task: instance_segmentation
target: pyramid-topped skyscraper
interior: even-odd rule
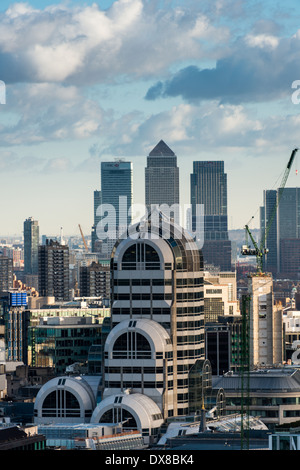
[[[171,207],[175,204],[179,204],[179,169],[177,165],[177,157],[175,154],[163,140],[160,141],[149,154],[147,158],[147,166],[145,169],[145,201],[148,211],[154,206],[165,204]]]

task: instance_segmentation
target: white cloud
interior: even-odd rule
[[[262,34],[256,35],[250,34],[245,36],[245,41],[250,47],[269,48],[274,49],[278,47],[279,43],[279,38],[271,35],[266,34]]]
[[[49,7],[42,10],[33,9],[22,3],[14,5],[0,16],[0,65],[4,73],[6,82],[30,81],[34,82],[45,81],[77,83],[83,84],[103,82],[117,78],[115,74],[130,77],[138,76],[144,77],[166,69],[173,62],[189,58],[212,57],[212,51],[215,46],[223,47],[228,38],[228,29],[223,27],[218,28],[200,11],[167,8],[155,10],[149,3],[141,0],[116,0],[110,9],[103,11],[95,4],[91,6],[81,6],[70,8],[61,5]]]

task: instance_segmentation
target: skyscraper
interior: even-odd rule
[[[100,422],[117,418],[112,408],[108,413],[107,402],[112,402],[111,407],[118,406],[121,412],[122,400],[126,398],[126,389],[131,390],[130,397],[133,409],[137,409],[146,397],[144,413],[149,414],[149,423],[145,432],[151,430],[153,418],[158,422],[169,417],[188,414],[190,404],[189,372],[196,362],[204,360],[203,274],[202,254],[190,236],[169,220],[160,211],[154,223],[152,217],[136,226],[135,237],[117,241],[113,250],[111,260],[111,281],[112,329],[106,340],[105,349],[105,386],[101,411],[105,413]],[[131,418],[126,409],[121,419]],[[166,221],[170,225],[164,233]],[[201,408],[200,402],[197,409]]]
[[[132,221],[132,216],[131,212],[133,192],[132,173],[132,163],[121,160],[117,160],[113,162],[101,162],[101,204],[95,215],[98,221],[96,231],[97,238],[106,242],[108,247],[108,255],[110,255],[111,250],[118,237],[125,231]]]
[[[177,166],[177,157],[174,152],[170,149],[164,141],[160,139],[160,141],[149,154],[147,158],[147,166],[145,169],[145,204],[149,213],[151,209],[151,205],[160,205],[165,204],[171,207],[173,204],[179,204],[179,169]]]
[[[39,236],[39,226],[37,221],[30,217],[24,221],[24,274],[31,274],[38,275],[38,258]]]
[[[300,188],[285,188],[281,196],[277,209],[276,208],[279,193],[279,189],[275,190],[264,190],[264,204],[261,208],[261,238],[266,233],[265,247],[268,251],[264,258],[264,269],[276,276],[278,275],[294,279],[300,279],[300,273],[299,263],[300,255]]]
[[[211,264],[219,267],[221,271],[231,270],[231,243],[228,237],[227,193],[227,175],[224,170],[224,161],[193,161],[193,168],[190,183],[192,214],[192,230],[195,232],[197,228],[196,221],[197,213],[196,211],[197,205],[202,205],[204,217],[204,244],[202,249],[205,263],[209,265]]]
[[[0,292],[4,292],[9,290],[9,289],[13,288],[13,259],[9,257],[5,256],[0,256]]]
[[[55,300],[60,301],[66,301],[70,299],[69,272],[69,247],[66,245],[62,245],[55,241],[51,240],[47,240],[45,245],[41,245],[39,248],[39,294],[43,297],[55,297]]]

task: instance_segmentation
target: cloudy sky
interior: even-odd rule
[[[295,1],[193,0],[135,0],[61,1],[34,0],[16,3],[0,0],[0,79],[5,83],[6,103],[0,105],[0,186],[1,236],[22,233],[23,221],[31,215],[39,221],[41,234],[57,235],[62,225],[66,234],[79,234],[78,223],[88,235],[93,221],[93,191],[100,188],[100,162],[122,157],[133,162],[134,174],[134,203],[144,203],[144,170],[147,155],[160,139],[164,140],[178,156],[181,185],[181,204],[189,204],[189,181],[193,160],[224,160],[228,179],[229,228],[242,228],[253,215],[257,216],[264,189],[271,189],[279,185],[292,150],[300,144],[300,8]],[[286,186],[298,186],[297,159]],[[254,219],[254,226],[258,226],[258,219]]]

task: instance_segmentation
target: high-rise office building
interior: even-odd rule
[[[132,215],[131,211],[133,199],[133,184],[132,163],[121,160],[117,160],[113,162],[101,162],[101,203],[95,213],[97,226],[95,227],[96,235],[94,245],[98,240],[102,242],[102,253],[110,256],[111,251],[117,239],[125,232],[132,221]]]
[[[264,203],[260,210],[260,232],[261,239],[266,234],[264,247],[268,249],[263,261],[265,270],[276,276],[286,277],[296,279],[300,279],[300,270],[298,261],[300,257],[300,188],[285,188],[277,205],[279,190],[265,190],[263,195],[264,199]]]
[[[112,205],[115,210],[115,221],[118,233],[123,231],[122,230],[131,224],[132,218],[131,210],[133,194],[133,182],[132,163],[120,160],[112,162],[101,162],[101,205]]]
[[[60,301],[66,301],[70,299],[69,270],[69,247],[66,245],[62,245],[55,241],[51,240],[47,240],[45,245],[41,245],[39,248],[39,294],[43,297],[55,297],[55,300]]]
[[[190,407],[201,409],[201,403],[190,403],[191,396],[195,396],[189,387],[189,372],[195,364],[204,360],[203,275],[203,266],[202,255],[192,238],[159,212],[158,219],[148,218],[145,223],[137,224],[135,237],[117,241],[113,250],[111,260],[111,313],[112,329],[107,338],[105,345],[105,387],[99,411],[99,422],[115,422],[117,415],[123,420],[134,419],[142,405],[148,421],[146,432],[151,432],[151,428],[162,423],[168,417],[188,414]],[[131,416],[128,407],[123,409],[127,392],[134,412]],[[166,221],[169,226],[164,232]],[[135,427],[133,421],[128,424]]]
[[[31,274],[38,275],[38,258],[39,236],[39,226],[37,221],[30,217],[24,221],[24,274]]]
[[[179,205],[179,169],[177,165],[177,157],[174,152],[170,149],[164,141],[160,139],[160,141],[149,154],[147,158],[147,166],[145,169],[145,203],[149,214],[152,205],[159,206],[164,204],[170,207],[176,204]]]
[[[200,240],[203,244],[202,250],[205,264],[209,265],[213,265],[224,271],[231,271],[231,243],[228,237],[227,193],[227,175],[224,170],[224,161],[193,161],[193,171],[190,182],[192,217],[192,229],[195,234],[197,231],[197,206],[202,207],[202,212],[204,216],[204,240]]]
[[[0,292],[5,292],[13,288],[13,259],[9,257],[5,256],[0,256]]]

